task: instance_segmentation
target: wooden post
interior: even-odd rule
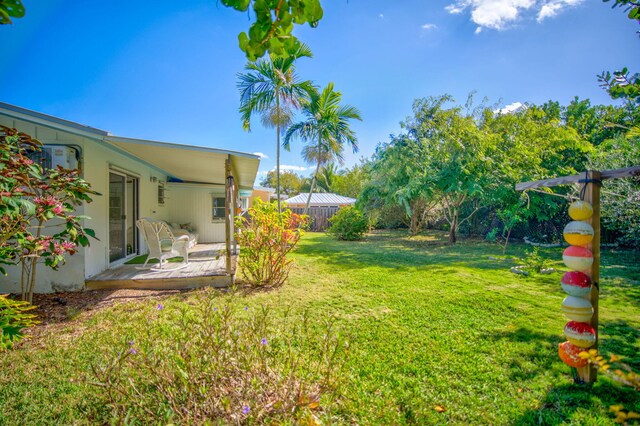
[[[593,284],[590,295],[590,301],[593,307],[594,311],[590,324],[594,329],[596,334],[596,343],[592,348],[597,349],[599,337],[599,284],[600,262],[600,188],[602,180],[635,177],[640,176],[640,165],[627,168],[601,171],[588,171],[585,178],[585,174],[575,175],[529,182],[516,183],[516,190],[521,191],[544,187],[581,183],[584,190],[584,200],[590,202],[593,208],[593,215],[589,221],[594,230],[594,238],[591,244],[587,246],[592,252],[594,260],[590,273],[591,280]],[[583,383],[594,383],[597,379],[597,369],[590,365],[583,368],[578,369],[578,380]]]
[[[235,236],[236,232],[235,223],[235,218],[237,214],[238,208],[239,189],[238,188],[237,183],[234,178],[233,195],[232,217],[233,245],[233,254],[236,255],[238,254],[237,244],[237,240]]]
[[[232,270],[231,246],[231,193],[232,195],[231,186],[233,183],[233,179],[231,175],[231,162],[229,157],[225,162],[225,231],[226,253],[225,258],[226,262],[226,271],[227,275],[231,275]]]
[[[594,311],[590,324],[594,328],[596,335],[596,342],[592,349],[598,349],[599,332],[598,328],[599,322],[599,284],[600,262],[600,189],[602,176],[600,172],[596,171],[588,171],[587,177],[588,182],[582,184],[582,187],[587,186],[584,190],[584,200],[590,203],[593,208],[593,215],[589,221],[594,230],[594,237],[591,243],[587,247],[593,252],[593,263],[591,268],[590,275],[592,282],[592,287],[590,295],[590,301],[593,307]],[[578,369],[578,378],[583,383],[594,383],[597,379],[597,369],[591,363],[589,365]]]

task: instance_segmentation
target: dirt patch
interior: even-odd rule
[[[70,321],[80,316],[84,318],[91,315],[97,311],[118,304],[133,301],[140,301],[148,299],[162,298],[177,294],[184,293],[193,290],[149,290],[120,289],[116,290],[98,290],[75,292],[65,292],[46,294],[33,294],[33,304],[38,307],[33,311],[41,322],[37,328],[64,322]]]

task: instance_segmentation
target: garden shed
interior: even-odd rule
[[[308,214],[311,220],[310,229],[313,231],[325,231],[329,226],[328,219],[334,216],[341,207],[348,206],[353,206],[357,200],[353,198],[343,196],[333,193],[314,193],[311,197]],[[309,195],[308,193],[303,193],[285,200],[286,205],[295,213],[302,214],[306,206]]]

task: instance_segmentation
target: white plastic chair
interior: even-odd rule
[[[189,237],[185,235],[179,237],[175,237],[169,228],[164,222],[146,218],[142,218],[135,223],[144,237],[149,250],[149,254],[143,266],[143,269],[151,259],[159,259],[159,265],[151,268],[162,270],[163,266],[167,259],[178,257],[182,257],[183,261],[177,268],[170,268],[173,270],[182,268],[188,266],[188,259]]]

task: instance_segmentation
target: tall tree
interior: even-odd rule
[[[241,93],[240,111],[244,129],[250,132],[252,116],[257,113],[261,115],[263,126],[276,128],[276,189],[278,200],[278,208],[281,212],[280,187],[280,138],[283,131],[292,119],[293,110],[298,109],[304,100],[308,98],[315,91],[311,82],[307,80],[301,81],[295,71],[295,60],[304,57],[311,57],[312,53],[306,45],[302,44],[293,55],[286,57],[271,57],[248,63],[244,68],[249,72],[238,75],[238,87]]]
[[[238,36],[239,46],[250,61],[254,61],[268,52],[272,55],[283,57],[294,56],[300,45],[299,41],[292,33],[294,26],[308,23],[313,29],[317,26],[319,21],[323,16],[323,10],[319,0],[281,0],[275,1],[253,0],[222,0],[222,4],[240,11],[246,12],[252,4],[255,19],[248,32],[241,32]]]
[[[333,186],[336,181],[338,175],[338,171],[337,167],[334,163],[330,163],[325,165],[320,169],[318,177],[317,184],[318,189],[328,193],[333,192]]]
[[[302,185],[304,184],[304,178],[291,171],[283,170],[280,176],[280,181],[281,191],[288,196],[294,196],[301,192]],[[264,179],[260,183],[262,186],[274,188],[276,185],[276,179],[277,179],[275,170],[273,170],[268,172]]]
[[[625,67],[620,70],[612,72],[607,71],[598,76],[601,87],[607,91],[613,99],[622,99],[637,106],[640,106],[640,73],[632,73]],[[640,0],[602,0],[605,2],[613,1],[612,8],[621,8],[625,10],[628,18],[640,23]],[[640,30],[636,32],[640,35]]]
[[[342,156],[345,145],[349,145],[354,153],[358,151],[357,138],[354,131],[348,126],[351,120],[362,120],[360,113],[357,108],[349,105],[340,105],[342,93],[334,91],[334,83],[329,83],[321,93],[315,92],[311,93],[310,99],[303,104],[302,113],[307,119],[290,126],[285,135],[284,142],[284,147],[290,150],[290,143],[293,138],[299,138],[306,142],[302,152],[304,159],[310,164],[316,163],[316,169],[314,173],[305,210],[305,215],[309,208],[310,202],[321,166],[336,161],[342,164],[343,160]]]
[[[337,194],[353,198],[359,198],[362,192],[365,183],[368,178],[367,160],[361,159],[361,163],[356,165],[349,169],[341,170],[333,179],[331,186],[331,192],[337,193]]]

